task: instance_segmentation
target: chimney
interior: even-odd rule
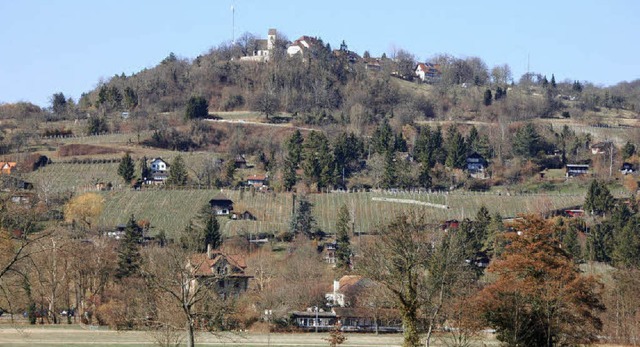
[[[211,251],[212,249],[211,244],[207,244],[207,259],[211,259]]]

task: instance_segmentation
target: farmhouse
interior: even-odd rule
[[[229,216],[233,210],[233,201],[221,194],[219,194],[212,198],[209,203],[215,215],[222,216]]]
[[[317,46],[321,44],[320,40],[316,38],[308,36],[302,36],[296,40],[292,43],[291,43],[287,49],[287,54],[291,57],[299,53],[303,56],[308,50],[314,46]]]
[[[247,162],[245,156],[240,154],[241,155],[237,155],[234,159],[234,164],[235,168],[242,169],[248,168],[247,167]]]
[[[587,174],[589,169],[589,165],[587,164],[567,164],[566,167],[566,177],[575,177],[585,175]]]

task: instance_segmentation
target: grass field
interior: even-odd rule
[[[51,346],[130,346],[155,345],[154,335],[148,332],[138,331],[118,332],[105,329],[92,329],[75,325],[65,326],[39,326],[31,327],[21,326],[17,327],[5,326],[0,327],[0,346],[36,346],[40,347]],[[292,334],[274,333],[270,334],[262,333],[224,333],[219,335],[207,334],[200,334],[195,342],[197,346],[223,346],[246,347],[269,346],[273,347],[320,346],[327,346],[327,333],[304,333]],[[348,340],[340,346],[377,347],[386,346],[390,347],[402,345],[402,336],[398,334],[385,334],[381,335],[365,334],[345,334]],[[497,342],[490,336],[483,339],[473,341],[471,346],[497,346]],[[446,341],[441,338],[434,338],[433,346],[446,346]]]
[[[505,195],[470,193],[458,193],[444,194],[440,193],[380,192],[343,193],[312,194],[308,197],[314,205],[314,215],[319,227],[327,233],[333,233],[338,209],[344,204],[348,207],[354,217],[354,231],[365,233],[375,229],[378,225],[388,222],[396,215],[405,211],[416,211],[424,213],[428,219],[435,223],[450,219],[473,218],[480,207],[484,204],[491,213],[499,212],[504,217],[514,216],[520,213],[537,213],[580,204],[585,198],[580,194],[553,194]],[[170,237],[185,227],[190,219],[194,218],[200,208],[219,192],[218,190],[156,190],[136,191],[125,190],[104,192],[106,205],[98,224],[104,227],[112,227],[121,223],[125,223],[130,215],[134,214],[136,218],[149,220],[155,231],[164,230]],[[224,233],[229,236],[240,234],[256,234],[262,232],[277,232],[287,230],[292,211],[293,195],[289,193],[255,193],[225,190],[224,194],[234,201],[234,211],[241,212],[247,210],[257,217],[257,221],[240,221],[222,220]],[[446,205],[448,209],[420,205],[415,202]]]

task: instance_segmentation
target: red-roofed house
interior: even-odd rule
[[[424,82],[433,82],[440,78],[441,75],[440,66],[436,64],[428,63],[418,63],[415,69],[415,74]]]
[[[16,167],[17,163],[15,162],[0,162],[0,173],[3,174],[11,174],[13,169]]]
[[[222,298],[237,297],[248,289],[248,281],[253,276],[245,275],[246,263],[242,256],[236,255],[228,254],[218,250],[211,250],[209,246],[207,254],[196,254],[189,259],[188,267],[191,268],[197,279],[215,279],[215,281],[207,281],[215,286],[215,290]]]
[[[332,292],[325,294],[325,298],[330,306],[336,306],[345,307],[353,305],[357,301],[357,297],[365,290],[373,286],[374,282],[371,280],[358,275],[346,275],[333,282]]]

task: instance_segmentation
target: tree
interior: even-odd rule
[[[347,206],[343,204],[339,209],[336,224],[336,241],[337,245],[336,254],[336,267],[343,269],[349,269],[351,262],[351,250],[349,232],[350,228],[349,224],[351,219]]]
[[[60,93],[54,93],[51,98],[52,109],[55,114],[60,115],[64,114],[66,112],[67,104],[67,100],[62,92],[58,92]]]
[[[290,232],[295,235],[302,234],[312,239],[317,233],[316,221],[312,214],[313,203],[309,202],[306,196],[300,196],[298,200],[296,208],[294,213],[291,218],[290,225]]]
[[[133,160],[128,152],[123,156],[118,167],[118,175],[122,177],[126,184],[130,183],[135,176],[135,165]]]
[[[70,223],[74,224],[78,223],[83,227],[90,229],[92,228],[102,212],[104,205],[104,198],[98,194],[94,193],[86,193],[73,198],[65,205],[64,212],[65,220]]]
[[[118,249],[118,266],[115,274],[116,278],[121,279],[132,276],[138,276],[142,262],[142,257],[140,253],[140,245],[143,239],[143,230],[136,221],[134,216],[132,214],[124,230],[124,236],[120,242]]]
[[[268,91],[264,91],[258,95],[257,100],[257,110],[261,113],[265,115],[266,119],[275,114],[278,110],[280,106],[278,97],[276,96],[274,92]]]
[[[187,170],[181,155],[177,155],[170,166],[169,175],[167,180],[167,184],[171,185],[182,186],[186,185],[188,180],[188,175]]]
[[[141,159],[139,164],[140,168],[140,176],[143,181],[144,181],[148,180],[151,176],[151,171],[148,165],[146,156]]]
[[[105,118],[104,117],[94,116],[95,117],[91,117],[88,119],[88,123],[87,134],[90,135],[96,135],[106,133],[109,131],[109,128]]]
[[[523,156],[527,158],[535,157],[538,153],[543,147],[543,141],[541,137],[538,133],[535,127],[532,123],[528,123],[517,130],[515,135],[513,139],[513,150],[515,154]]]
[[[614,204],[614,199],[604,182],[593,180],[589,186],[583,207],[585,211],[594,215],[601,215],[609,213],[613,210]]]
[[[297,128],[296,131],[286,140],[287,157],[295,166],[296,169],[302,160],[302,154],[304,139],[300,131]]]
[[[554,74],[552,74],[551,80],[550,82],[551,88],[556,89],[557,87],[557,86]]]
[[[205,248],[211,245],[212,249],[219,249],[222,245],[223,241],[219,223],[215,214],[210,213],[206,216],[206,220],[204,230],[204,240]],[[211,211],[211,209],[208,204],[204,207]]]
[[[623,148],[622,149],[622,156],[623,160],[627,160],[628,159],[634,155],[636,151],[636,148],[634,144],[628,141],[627,141]]]
[[[432,245],[437,243],[438,232],[430,229],[424,217],[413,214],[402,214],[394,219],[390,224],[378,229],[378,236],[375,242],[363,246],[363,254],[368,255],[359,262],[358,271],[364,276],[373,280],[380,284],[391,292],[394,299],[394,303],[401,313],[404,330],[404,341],[403,346],[408,347],[420,346],[420,321],[419,312],[424,304],[423,298],[430,293],[426,278],[428,270],[434,259],[434,249]]]
[[[484,105],[486,106],[490,106],[492,103],[493,97],[492,93],[490,89],[486,89],[484,93]],[[496,96],[497,98],[497,93]]]
[[[185,119],[189,120],[190,119],[200,119],[208,117],[208,108],[209,106],[207,100],[200,96],[191,96],[188,101],[185,112]]]
[[[131,87],[127,86],[124,90],[124,103],[125,107],[127,110],[131,110],[135,108],[138,104],[138,97],[136,93]]]
[[[600,285],[594,277],[582,275],[578,267],[554,236],[556,231],[550,223],[538,217],[530,216],[515,224],[514,228],[519,233],[512,233],[509,238],[510,243],[500,259],[495,260],[487,270],[498,278],[482,290],[476,297],[475,302],[486,323],[496,329],[498,339],[509,346],[561,346],[590,343],[597,340],[597,333],[603,326],[596,312],[604,309],[598,292]]]
[[[445,164],[451,168],[456,168],[460,169],[464,168],[466,164],[467,154],[467,145],[464,138],[458,131],[455,125],[451,125],[447,133],[447,140],[446,144],[447,152],[447,156]]]
[[[152,248],[147,253],[147,257],[142,269],[142,275],[155,302],[155,319],[150,322],[155,329],[165,329],[170,326],[176,329],[183,328],[187,336],[186,340],[187,346],[191,347],[195,346],[195,333],[198,323],[202,323],[204,328],[213,329],[215,322],[220,321],[226,310],[227,303],[221,300],[215,289],[220,281],[225,280],[225,275],[212,272],[206,268],[209,264],[206,257],[196,257],[177,246],[169,246],[160,248]],[[208,273],[204,277],[202,273]]]

